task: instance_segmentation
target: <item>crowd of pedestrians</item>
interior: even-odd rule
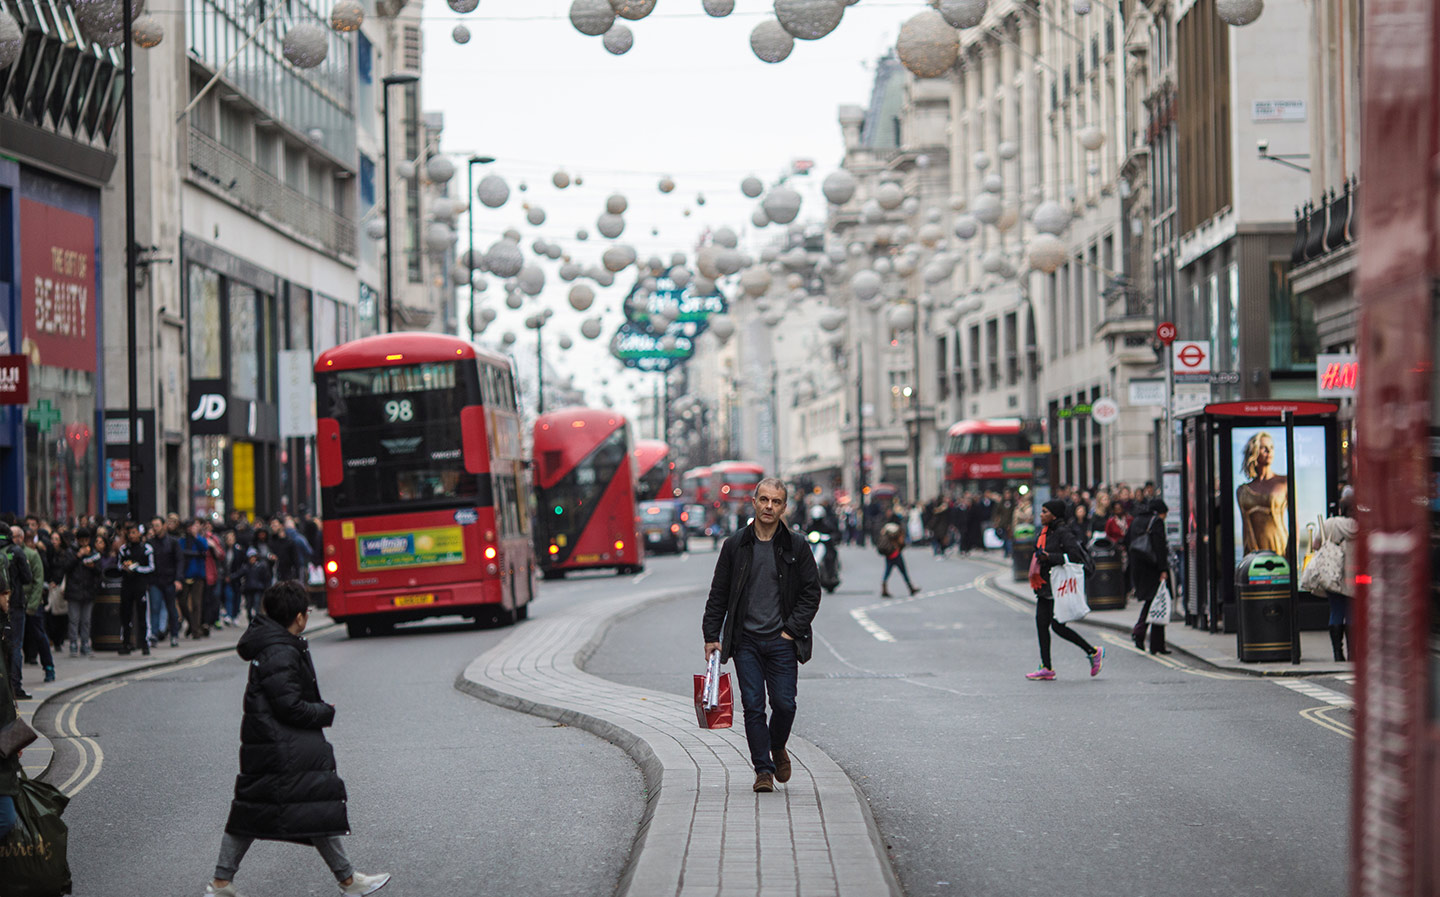
[[[253,521],[233,511],[225,521],[156,516],[148,524],[87,519],[73,522],[47,522],[36,516],[0,515],[0,588],[12,592],[9,610],[0,620],[5,673],[17,699],[30,698],[24,686],[27,665],[53,682],[57,657],[81,658],[93,655],[92,621],[95,603],[106,592],[119,591],[121,632],[120,655],[180,643],[180,638],[205,639],[216,629],[246,623],[260,614],[260,597],[273,582],[288,580],[314,583],[319,574],[320,522],[309,515],[264,518]]]

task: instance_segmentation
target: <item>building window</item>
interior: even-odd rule
[[[259,368],[259,323],[257,319],[257,294],[253,288],[231,281],[229,291],[231,342],[231,393],[234,398],[254,400],[259,398],[260,377]]]
[[[1232,194],[1228,26],[1216,15],[1215,0],[1198,0],[1178,23],[1178,148],[1176,164],[1180,175],[1180,193],[1181,233],[1188,233],[1229,206]]]
[[[368,212],[376,203],[375,172],[375,163],[366,156],[361,155],[359,162],[359,188],[362,207],[362,212]]]
[[[189,353],[191,377],[197,379],[217,379],[222,376],[221,315],[221,298],[219,273],[191,264],[189,282]]]
[[[1288,263],[1283,261],[1271,261],[1269,282],[1271,319],[1271,371],[1296,371],[1313,370],[1318,342],[1313,304],[1308,295],[1296,296],[1290,286],[1287,273]]]

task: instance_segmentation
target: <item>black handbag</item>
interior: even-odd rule
[[[14,720],[0,728],[0,759],[9,759],[37,740],[38,735],[32,727],[21,717],[17,715]]]
[[[1155,517],[1150,517],[1144,530],[1132,538],[1129,547],[1133,556],[1140,558],[1152,566],[1159,566],[1159,559],[1150,532],[1156,519]]]

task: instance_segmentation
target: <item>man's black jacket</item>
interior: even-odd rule
[[[778,527],[770,543],[759,542],[752,523],[723,542],[715,569],[702,623],[705,642],[721,642],[721,663],[730,660],[738,647],[746,612],[747,595],[752,566],[753,551],[771,548],[775,553],[783,631],[796,641],[797,657],[800,663],[808,662],[812,653],[812,622],[820,604],[821,592],[817,568],[812,553],[788,528]]]

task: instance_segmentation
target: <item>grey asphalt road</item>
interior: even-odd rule
[[[637,768],[621,750],[582,731],[496,707],[456,691],[452,684],[468,662],[502,639],[509,629],[482,631],[444,623],[403,627],[393,636],[354,641],[334,629],[311,640],[322,693],[338,710],[335,726],[327,731],[348,789],[352,834],[345,842],[357,869],[394,873],[385,895],[612,895],[643,813],[644,785]],[[65,815],[71,829],[70,860],[78,894],[148,897],[201,894],[212,873],[237,769],[240,714],[247,667],[235,654],[228,653],[197,665],[184,665],[115,688],[82,705],[78,725],[105,753],[99,773],[75,797]],[[332,895],[339,891],[313,848],[259,842],[245,860],[236,881],[246,895]],[[530,616],[630,584],[633,577],[546,584]],[[65,781],[77,758],[62,741],[50,781]]]
[[[1274,682],[1158,660],[1134,651],[1124,638],[1081,625],[1085,637],[1108,648],[1101,676],[1092,680],[1082,651],[1056,638],[1053,650],[1059,680],[1046,683],[1023,679],[1038,661],[1032,608],[971,587],[975,580],[1000,568],[957,558],[937,563],[923,547],[906,552],[920,598],[883,602],[877,593],[882,561],[871,549],[845,549],[843,585],[821,603],[815,658],[802,669],[796,731],[829,752],[868,796],[907,895],[1198,897],[1214,895],[1342,895],[1345,891],[1350,740],[1301,714],[1325,705]],[[701,608],[715,556],[705,551],[669,568],[651,564],[656,576],[689,576],[691,591],[617,623],[587,664],[587,671],[624,683],[689,694],[692,673],[702,671]],[[906,593],[892,578],[892,593]]]

